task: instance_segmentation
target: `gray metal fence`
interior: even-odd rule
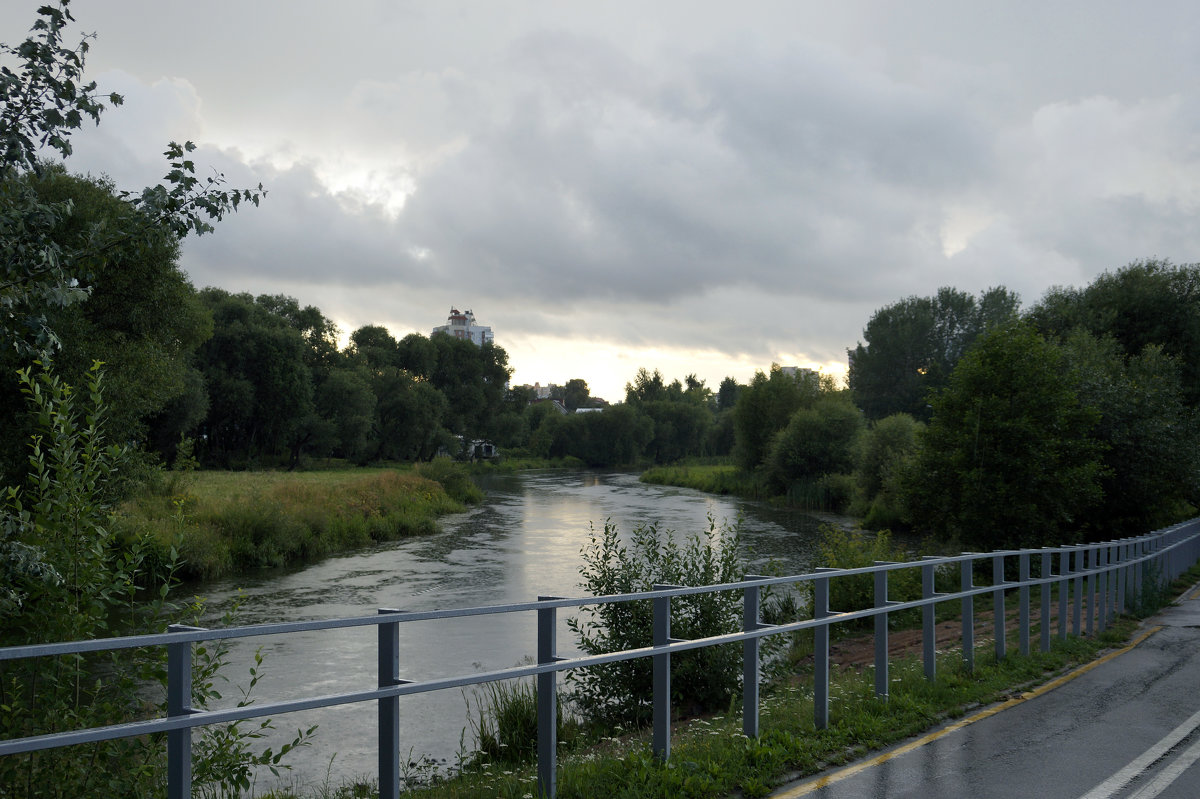
[[[870,618],[874,620],[876,695],[888,697],[888,616],[905,610],[921,609],[923,633],[923,662],[926,678],[936,678],[935,609],[941,602],[961,602],[961,651],[967,667],[975,665],[975,598],[992,595],[995,655],[1006,656],[1005,601],[1007,592],[1017,591],[1020,652],[1030,653],[1032,602],[1036,593],[1041,618],[1039,648],[1049,650],[1053,633],[1049,621],[1057,602],[1057,637],[1101,632],[1116,615],[1129,609],[1153,582],[1164,586],[1200,559],[1200,523],[1197,519],[1140,537],[1085,545],[924,558],[916,562],[884,563],[857,569],[819,569],[811,574],[777,577],[749,577],[738,583],[693,587],[659,586],[648,592],[588,598],[540,597],[536,602],[422,612],[385,608],[372,615],[315,621],[255,625],[211,630],[173,624],[164,634],[15,647],[0,649],[0,661],[156,646],[167,647],[168,667],[166,716],[123,724],[0,741],[0,756],[166,732],[169,798],[180,799],[191,795],[191,734],[196,727],[354,703],[375,702],[379,729],[379,780],[381,797],[398,797],[401,772],[399,749],[400,703],[403,696],[525,677],[536,677],[538,716],[538,785],[541,796],[556,796],[557,673],[568,670],[647,657],[653,662],[653,750],[664,760],[670,753],[670,662],[673,653],[722,644],[743,643],[743,730],[749,738],[759,733],[760,645],[764,637],[811,629],[815,632],[814,721],[819,729],[829,724],[830,626]],[[378,684],[358,691],[217,710],[191,708],[192,647],[196,642],[375,625],[378,632]],[[537,663],[500,670],[426,680],[402,678],[399,628],[404,623],[510,613],[533,613],[536,617]],[[646,647],[594,656],[562,658],[557,655],[557,612],[562,609],[609,603],[649,600],[653,607],[653,635]],[[694,640],[673,639],[669,626],[673,598],[717,591],[743,591],[743,631]],[[763,588],[812,583],[812,619],[770,626],[760,619]],[[865,574],[874,575],[874,608],[842,612],[829,607],[830,585],[834,581]],[[902,569],[920,569],[922,589],[921,599],[899,602],[888,599],[889,574]],[[959,591],[936,592],[936,575],[957,571]],[[975,586],[975,573],[991,561],[991,584]],[[1006,579],[1015,568],[1018,580]]]

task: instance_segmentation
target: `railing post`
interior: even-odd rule
[[[1086,570],[1086,549],[1081,548],[1075,550],[1074,557],[1075,572],[1072,614],[1072,632],[1075,637],[1081,636],[1081,624],[1082,596],[1084,588],[1084,578],[1081,573]]]
[[[380,698],[377,702],[378,728],[378,774],[380,799],[398,799],[399,793],[400,769],[399,751],[400,743],[400,725],[399,696]],[[383,689],[399,684],[399,621],[388,621],[377,624],[378,644],[378,686]],[[400,610],[382,607],[377,612],[382,615],[399,614]]]
[[[1097,550],[1098,566],[1101,570],[1099,576],[1099,588],[1097,622],[1097,632],[1103,632],[1107,627],[1110,602],[1109,567],[1110,544],[1106,543],[1099,546]]]
[[[1096,615],[1097,586],[1098,576],[1097,570],[1099,558],[1099,548],[1094,546],[1087,549],[1088,555],[1087,559],[1088,567],[1093,573],[1088,576],[1087,583],[1088,602],[1086,620],[1086,632],[1089,637],[1094,634],[1094,623]]]
[[[1141,559],[1147,551],[1145,537],[1140,537],[1134,540],[1133,549],[1133,561],[1132,567],[1133,587],[1133,602],[1140,612],[1144,588],[1144,574],[1146,570],[1146,565]]]
[[[993,604],[994,620],[995,654],[997,661],[1003,660],[1006,656],[1005,596],[1004,561],[1004,554],[994,554],[992,558],[993,564]]]
[[[1028,583],[1030,576],[1030,558],[1028,553],[1023,551],[1018,557],[1020,585],[1018,589],[1019,603],[1019,645],[1021,654],[1027,657],[1030,653],[1030,630],[1031,622],[1030,593]]]
[[[749,738],[757,738],[759,734],[759,707],[761,671],[760,664],[761,638],[751,638],[743,641],[743,734]],[[766,626],[761,621],[761,586],[752,586],[744,589],[743,614],[743,632],[751,632]],[[767,578],[761,575],[748,575],[743,578],[747,581]]]
[[[1071,551],[1065,548],[1060,554],[1060,579],[1058,583],[1059,603],[1059,617],[1058,634],[1060,639],[1065,640],[1067,636],[1068,622],[1068,598],[1070,594],[1071,582],[1069,576],[1071,572]]]
[[[962,653],[963,661],[968,672],[973,672],[974,666],[974,608],[972,595],[965,595],[962,599],[961,619],[962,629]],[[973,590],[973,557],[962,561],[960,571],[961,591],[965,593]]]
[[[1041,555],[1040,576],[1043,581],[1040,593],[1040,610],[1041,614],[1040,637],[1040,651],[1049,652],[1051,645],[1051,613],[1052,609],[1051,586],[1049,579],[1052,575],[1052,554],[1049,548],[1044,547]]]
[[[538,674],[536,686],[537,742],[537,760],[538,794],[541,799],[554,799],[556,794],[557,754],[557,671]],[[539,665],[553,663],[559,660],[556,654],[556,609],[552,607],[542,607],[537,609],[537,660]],[[539,596],[539,602],[555,600],[560,597]]]
[[[924,673],[927,680],[933,682],[936,678],[936,605],[932,603],[922,607],[923,642],[923,651]],[[924,563],[922,567],[922,597],[927,600],[937,597],[935,563]],[[925,560],[938,560],[932,556],[926,556]]]
[[[888,653],[888,613],[882,612],[874,615],[875,647],[875,693],[877,698],[887,699],[889,694]],[[887,593],[888,573],[887,569],[879,568],[874,574],[874,605],[876,609],[886,608],[889,603]],[[884,561],[875,561],[875,566],[879,567],[889,563]]]
[[[1117,563],[1121,565],[1117,567],[1117,603],[1115,615],[1120,615],[1126,611],[1126,603],[1124,603],[1124,594],[1129,575],[1129,539],[1121,539],[1117,544]]]
[[[829,642],[830,636],[829,623],[817,625],[814,630],[814,727],[819,730],[827,728],[829,721],[830,669],[829,656]],[[814,597],[813,616],[814,620],[827,618],[830,614],[829,600],[830,594],[828,573],[839,571],[833,568],[823,567],[816,570],[818,575],[814,581]]]
[[[192,642],[167,644],[167,717],[187,716],[194,712],[191,705],[192,685]],[[191,727],[167,732],[167,799],[190,799],[192,792],[192,780]],[[168,632],[187,632],[202,629],[185,625],[173,624],[168,626]]]
[[[652,656],[652,674],[653,693],[652,700],[653,734],[652,746],[653,752],[658,759],[665,762],[670,755],[671,686],[670,659],[669,650]],[[672,642],[671,633],[671,596],[653,598],[653,647],[666,647]],[[653,591],[668,590],[680,586],[654,585]]]

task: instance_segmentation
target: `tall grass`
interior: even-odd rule
[[[679,465],[654,467],[641,474],[640,481],[652,484],[680,486],[716,494],[733,495],[753,499],[768,499],[774,494],[763,479],[755,474],[746,472],[732,464],[718,464],[694,465]]]
[[[454,467],[429,466],[429,476],[408,471],[355,469],[301,473],[269,472],[200,472],[164,483],[167,490],[147,490],[123,505],[116,527],[123,540],[140,540],[164,551],[176,546],[184,562],[182,577],[204,580],[257,568],[289,566],[314,561],[331,554],[385,540],[437,531],[436,517],[465,509],[463,503],[478,501],[482,495],[467,475]],[[449,484],[452,495],[439,479]]]

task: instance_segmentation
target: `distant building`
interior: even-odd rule
[[[492,329],[488,326],[477,325],[473,313],[470,309],[460,312],[457,308],[452,308],[446,324],[432,329],[432,335],[443,334],[470,341],[476,345],[481,346],[486,343],[492,343],[494,339]]]
[[[808,380],[813,379],[819,376],[818,372],[810,368],[791,366],[782,366],[780,371],[784,374],[798,380]]]

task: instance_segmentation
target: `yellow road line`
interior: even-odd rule
[[[1162,629],[1161,625],[1147,630],[1125,646],[1021,695],[991,707],[880,755],[777,793],[771,794],[774,799],[795,799],[806,795],[923,746],[960,729],[1048,692],[1131,650]]]

